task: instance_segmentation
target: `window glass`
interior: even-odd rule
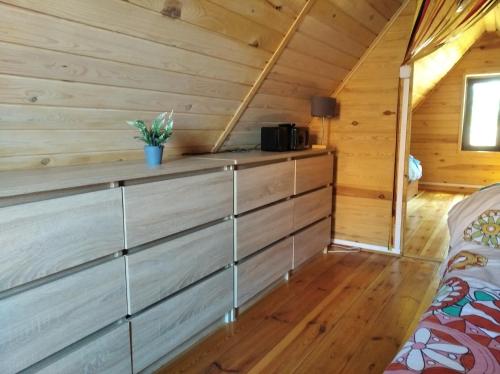
[[[466,150],[491,151],[500,151],[500,135],[499,124],[500,102],[500,76],[486,76],[482,77],[468,77],[466,83],[465,111],[464,114],[462,144],[462,149]]]

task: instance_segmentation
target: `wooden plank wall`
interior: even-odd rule
[[[460,134],[462,123],[462,109],[464,90],[465,76],[469,74],[500,73],[500,37],[495,33],[487,33],[474,45],[436,87],[413,112],[411,142],[411,153],[422,161],[423,173],[421,184],[429,183],[468,185],[484,185],[500,181],[500,152],[464,152],[460,150]]]
[[[387,0],[383,1],[367,0],[358,0],[354,3],[349,0],[316,0],[309,12],[301,23],[277,62],[250,103],[226,141],[223,148],[252,147],[260,143],[260,127],[264,125],[274,125],[278,123],[289,122],[306,125],[311,121],[310,112],[310,97],[314,95],[330,95],[356,64],[391,17],[401,5],[401,0]]]
[[[132,138],[136,132],[125,124],[126,119],[152,119],[156,113],[172,109],[176,112],[175,132],[167,149],[168,154],[196,151],[209,151],[304,5],[307,0],[177,0],[84,0],[1,0],[0,5],[0,165],[0,170],[41,167],[142,158],[142,144]],[[172,13],[167,6],[177,4],[181,9],[180,19],[172,19],[166,15]],[[294,100],[283,98],[287,104]]]
[[[403,60],[412,27],[416,5],[415,1],[411,0],[377,43],[368,53],[337,96],[340,107],[339,116],[330,121],[330,145],[335,147],[337,155],[336,170],[336,188],[333,229],[334,238],[387,247],[391,239],[393,189],[397,131],[397,124],[399,77],[399,69]],[[317,129],[318,120],[311,125]]]

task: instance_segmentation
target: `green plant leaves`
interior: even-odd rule
[[[131,121],[127,121],[128,124],[138,129],[140,134],[140,136],[133,137],[142,141],[151,146],[160,146],[164,144],[173,133],[173,109],[167,117],[167,112],[164,112],[158,115],[152,122],[150,127],[147,126],[144,121],[140,120]]]

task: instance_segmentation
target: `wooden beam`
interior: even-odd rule
[[[233,129],[236,125],[243,114],[263,83],[283,52],[298,28],[299,25],[307,14],[316,0],[308,0],[305,4],[295,20],[292,24],[274,53],[271,57],[262,71],[259,75],[256,81],[239,106],[231,119],[217,140],[212,149],[212,153],[218,152]]]

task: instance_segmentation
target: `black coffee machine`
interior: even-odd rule
[[[282,124],[272,127],[261,127],[261,150],[266,151],[272,151],[276,152],[296,150],[301,150],[309,148],[309,133],[307,127],[298,127],[292,123],[285,123],[287,124]]]

